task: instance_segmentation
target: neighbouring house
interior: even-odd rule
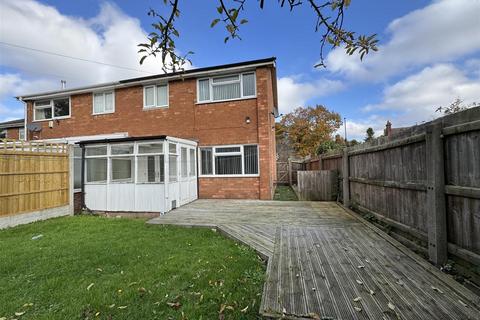
[[[27,140],[64,141],[75,145],[75,194],[76,208],[83,203],[88,209],[102,211],[139,211],[164,212],[198,198],[272,199],[276,174],[276,157],[274,122],[278,113],[275,57],[263,59],[124,80],[85,87],[24,95],[16,98],[26,103]]]
[[[7,138],[7,139],[24,140],[25,138],[25,123],[24,119],[16,119],[18,120],[13,120],[0,123],[0,139]]]

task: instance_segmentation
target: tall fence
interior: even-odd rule
[[[403,130],[395,136],[377,140],[374,145],[363,145],[343,150],[343,152],[309,160],[306,169],[338,170],[340,177],[343,202],[355,210],[368,215],[396,229],[405,236],[404,240],[414,246],[424,245],[425,251],[433,263],[444,264],[449,253],[480,266],[480,108],[473,108],[468,110],[444,117],[428,123]]]
[[[28,142],[9,140],[0,140],[0,219],[11,217],[30,212],[37,212],[47,209],[70,205],[70,171],[69,150],[67,145],[38,142]]]

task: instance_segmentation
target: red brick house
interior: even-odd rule
[[[139,150],[135,141],[161,137],[174,137],[176,141],[193,141],[197,144],[191,158],[179,159],[179,164],[195,163],[198,169],[198,198],[271,199],[274,191],[273,185],[276,174],[274,121],[278,112],[275,58],[264,59],[125,80],[79,88],[24,95],[17,98],[26,103],[26,113],[27,140],[65,140],[71,143],[79,143],[88,148],[88,141],[111,143],[130,142],[135,143],[134,150]],[[90,172],[81,171],[81,150],[75,153],[79,160],[76,167],[76,184],[89,179]],[[105,180],[111,181],[111,171]],[[138,182],[138,178],[132,177],[132,181]],[[183,169],[178,167],[179,176]],[[156,160],[150,160],[153,167]]]
[[[25,123],[24,119],[16,119],[18,120],[13,120],[0,123],[0,139],[7,138],[7,139],[24,140],[25,138]]]

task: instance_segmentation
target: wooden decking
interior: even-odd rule
[[[199,200],[148,222],[155,224],[171,224],[189,226],[216,227],[222,234],[253,247],[263,257],[268,260],[267,272],[260,312],[264,316],[276,318],[311,319],[480,319],[480,299],[447,275],[440,272],[387,235],[352,215],[333,202],[288,202],[233,200]]]

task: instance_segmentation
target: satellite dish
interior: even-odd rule
[[[27,126],[26,126],[29,131],[34,132],[40,132],[42,129],[41,124],[37,123],[28,123]]]

